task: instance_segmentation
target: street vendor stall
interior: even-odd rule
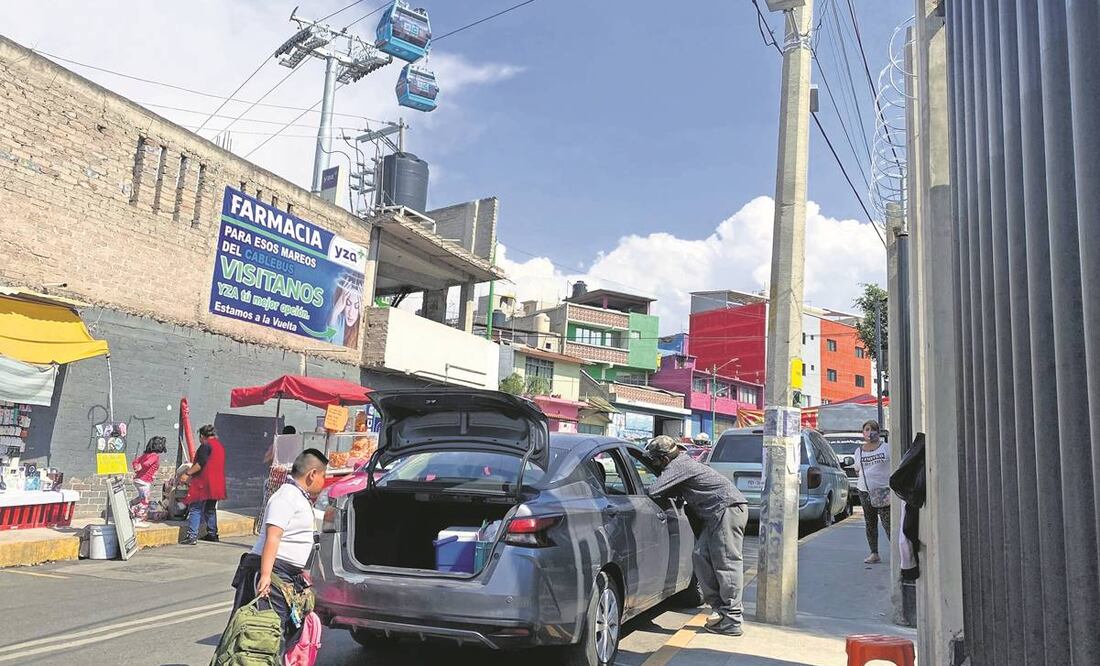
[[[287,375],[263,386],[234,388],[231,392],[230,407],[237,408],[264,404],[274,399],[276,403],[275,420],[280,419],[282,399],[291,399],[326,410],[322,427],[316,432],[275,435],[271,450],[272,462],[263,502],[284,482],[295,457],[308,447],[324,451],[330,462],[326,475],[326,486],[330,485],[368,461],[377,446],[376,436],[371,432],[371,423],[366,409],[372,389],[343,380],[291,375]],[[348,407],[361,407],[353,418]]]
[[[0,287],[0,530],[68,525],[80,495],[76,491],[62,490],[63,472],[22,460],[32,423],[34,406],[50,407],[59,366],[99,356],[107,358],[108,382],[107,390],[108,420],[104,425],[103,452],[114,438],[113,405],[110,377],[110,358],[107,342],[92,338],[76,310],[82,303],[16,288]]]

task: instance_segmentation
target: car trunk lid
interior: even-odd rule
[[[549,463],[549,430],[547,418],[534,403],[505,393],[473,389],[446,388],[374,392],[370,398],[382,417],[382,428],[379,434],[377,461],[380,465],[414,453],[447,450],[463,450],[508,453],[520,456],[545,470]]]

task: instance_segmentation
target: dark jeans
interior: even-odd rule
[[[890,505],[879,508],[872,506],[869,493],[859,490],[859,499],[864,511],[866,536],[871,553],[877,554],[879,552],[878,545],[878,526],[880,517],[888,540],[890,539]]]
[[[734,505],[724,509],[721,514],[707,520],[697,540],[693,554],[694,571],[701,587],[705,602],[728,620],[739,626],[743,619],[743,539],[748,516],[746,505]]]
[[[260,566],[260,557],[251,553],[247,553],[242,556],[231,585],[236,589],[234,600],[233,612],[256,598],[256,587]],[[289,606],[280,588],[272,583],[267,600],[258,602],[261,609],[266,609],[266,602],[270,604],[283,621],[284,648],[297,644],[300,629],[291,620]],[[272,572],[273,576],[277,576],[285,582],[293,584],[298,592],[306,588],[302,575],[302,569],[280,560],[276,560]]]
[[[218,536],[217,517],[217,500],[200,500],[189,504],[187,515],[188,526],[187,539],[193,539],[197,537],[201,524],[205,524],[208,535],[214,537]]]

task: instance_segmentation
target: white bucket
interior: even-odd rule
[[[119,558],[120,554],[117,533],[114,524],[93,524],[85,527],[84,540],[87,545],[86,558],[94,560],[110,560]]]

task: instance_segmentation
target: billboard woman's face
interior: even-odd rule
[[[361,313],[361,297],[355,294],[349,293],[345,296],[344,303],[344,317],[346,326],[350,327],[356,325]]]

